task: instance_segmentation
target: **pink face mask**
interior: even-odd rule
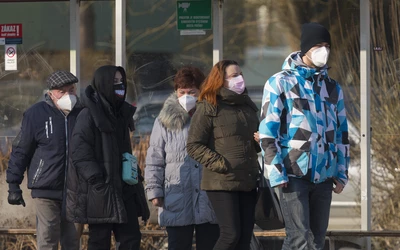
[[[242,75],[239,75],[239,76],[231,78],[232,79],[228,80],[229,82],[229,84],[227,88],[232,91],[236,92],[238,94],[242,94],[244,92],[245,88],[245,83],[243,78]]]

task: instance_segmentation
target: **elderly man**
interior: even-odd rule
[[[60,241],[62,249],[79,250],[79,235],[73,223],[66,222],[62,215],[65,183],[68,161],[68,145],[77,116],[81,109],[77,104],[76,89],[77,78],[69,72],[63,71],[58,71],[51,74],[47,80],[49,90],[45,95],[45,100],[33,105],[24,113],[21,130],[14,142],[7,172],[7,181],[9,185],[9,191],[8,202],[13,205],[25,205],[20,185],[24,177],[24,173],[27,169],[28,185],[37,211],[36,215],[37,219],[37,245],[39,250],[56,250]]]

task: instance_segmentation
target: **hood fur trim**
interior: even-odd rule
[[[190,121],[190,117],[188,113],[179,103],[178,100],[176,93],[174,93],[169,96],[165,102],[161,111],[158,117],[163,126],[170,130],[180,130]]]

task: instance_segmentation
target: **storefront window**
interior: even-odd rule
[[[333,198],[336,203],[358,201],[360,196],[358,187],[360,150],[358,144],[360,140],[360,40],[359,1],[297,0],[224,0],[223,58],[237,60],[242,69],[251,98],[260,109],[263,87],[268,78],[279,71],[286,57],[300,48],[300,28],[302,23],[313,21],[321,23],[329,29],[332,39],[329,75],[341,83],[345,95],[349,124],[349,134],[352,145],[352,167],[349,172],[356,187],[349,185],[343,195]],[[136,127],[135,137],[149,136],[154,122],[165,100],[173,91],[173,78],[177,70],[186,64],[199,67],[206,75],[212,67],[213,31],[207,29],[204,35],[182,35],[176,26],[176,1],[164,0],[126,0],[126,68],[129,84],[127,101],[138,107],[135,116]],[[45,81],[48,75],[55,70],[70,70],[70,25],[69,1],[15,1],[2,2],[0,7],[1,24],[12,23],[23,24],[23,43],[17,45],[18,71],[5,71],[5,54],[0,52],[0,152],[4,150],[18,132],[23,113],[31,105],[41,100],[47,87]],[[373,158],[372,163],[373,172],[374,214],[377,228],[398,229],[392,222],[397,218],[388,204],[397,204],[400,200],[392,190],[397,190],[399,138],[398,134],[400,114],[398,98],[400,73],[399,29],[400,3],[396,1],[371,0],[371,117]],[[95,70],[102,65],[115,64],[115,1],[80,1],[80,86],[83,90],[91,81]],[[349,217],[346,229],[360,229],[359,214],[353,210],[333,207],[330,227],[335,228],[335,215],[346,213]],[[392,203],[382,202],[390,198]],[[378,212],[386,213],[381,217]]]
[[[393,209],[400,201],[400,196],[398,195],[400,170],[399,167],[400,154],[399,156],[400,140],[399,134],[400,128],[400,104],[399,100],[400,88],[400,49],[399,45],[400,37],[400,23],[399,19],[400,13],[400,5],[399,1],[379,1],[375,0],[370,3],[371,9],[371,109],[370,117],[371,119],[371,150],[372,162],[371,166],[372,200],[373,230],[398,230],[399,228],[397,209]],[[398,238],[378,238],[373,241],[373,249],[387,249],[398,245]]]
[[[322,1],[318,0],[302,1],[288,1],[250,0],[244,1],[237,0],[225,1],[224,8],[224,57],[237,60],[241,66],[250,96],[260,109],[264,84],[272,75],[282,70],[282,65],[287,56],[292,52],[300,50],[300,28],[302,23],[309,22],[319,22],[329,29],[332,39],[331,56],[329,62],[329,75],[341,83],[345,93],[346,102],[350,124],[356,123],[352,132],[353,143],[359,142],[358,127],[359,123],[359,96],[355,98],[354,93],[359,93],[359,19],[359,3],[354,1]],[[330,228],[353,229],[360,229],[359,215],[355,206],[347,206],[339,205],[359,200],[357,191],[351,184],[358,185],[358,171],[359,167],[356,163],[359,156],[359,147],[356,143],[352,148],[356,160],[351,166],[351,175],[353,182],[347,186],[345,192],[339,196],[334,196],[330,224]]]
[[[177,70],[183,66],[188,65],[198,67],[206,73],[211,69],[212,63],[212,31],[206,31],[206,35],[197,35],[191,36],[185,35],[181,35],[176,26],[176,10],[177,6],[175,1],[160,0],[151,0],[147,1],[135,0],[127,1],[127,36],[126,40],[127,52],[127,72],[129,80],[130,88],[128,99],[137,105],[138,109],[135,115],[136,127],[136,135],[143,135],[151,133],[152,128],[154,121],[162,107],[165,100],[173,91],[173,78]]]
[[[115,1],[80,1],[80,40],[81,52],[80,63],[81,61],[80,73],[81,77],[80,81],[82,90],[89,85],[93,77],[94,71],[101,66],[106,65],[115,65]]]
[[[47,88],[45,80],[49,74],[56,70],[65,70],[69,69],[69,2],[50,2],[24,3],[1,3],[0,14],[2,24],[12,23],[22,24],[23,36],[23,43],[17,45],[18,71],[5,71],[5,65],[4,52],[0,53],[0,147],[5,147],[4,143],[17,134],[19,128],[23,113],[28,107],[42,99],[44,92]],[[1,51],[4,51],[4,45],[1,45]]]

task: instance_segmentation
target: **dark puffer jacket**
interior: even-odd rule
[[[142,183],[131,186],[122,181],[122,153],[127,152],[132,153],[129,132],[129,128],[133,129],[133,115],[136,109],[125,101],[116,112],[114,106],[109,105],[105,97],[89,85],[82,99],[85,108],[78,117],[70,147],[72,163],[68,170],[66,209],[67,221],[82,223],[127,223],[127,212],[123,200],[134,199],[138,210],[143,219],[147,220],[149,214]],[[92,182],[93,178],[101,181]],[[113,79],[109,79],[111,87]],[[103,94],[106,90],[100,90]]]
[[[254,134],[258,129],[259,122],[257,112],[257,108],[247,94],[247,91],[241,95],[222,87],[217,97],[217,105],[216,107],[206,101],[199,101],[196,107],[196,111],[193,116],[189,133],[187,145],[187,150],[189,155],[204,166],[202,176],[202,181],[201,186],[203,190],[248,191],[255,189],[258,176],[259,176],[259,166],[257,153],[261,150],[258,144],[254,139]]]

